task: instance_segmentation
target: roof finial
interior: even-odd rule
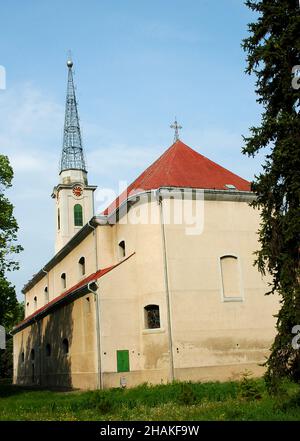
[[[169,127],[175,130],[174,137],[174,143],[179,140],[179,130],[182,129],[182,126],[178,124],[176,116],[175,115],[175,120],[173,124],[169,125],[171,126]]]
[[[72,54],[71,50],[68,50],[67,59],[67,64],[68,68],[72,68],[73,65]]]

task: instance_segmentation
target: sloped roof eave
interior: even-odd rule
[[[134,252],[121,261],[116,264],[91,274],[79,283],[75,285],[60,295],[56,297],[50,302],[43,307],[36,311],[21,322],[12,329],[12,334],[15,334],[28,326],[44,317],[56,309],[66,304],[71,302],[84,295],[87,291],[90,292],[88,288],[90,284],[96,283],[96,281],[132,257],[136,253]]]

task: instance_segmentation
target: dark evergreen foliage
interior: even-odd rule
[[[244,138],[245,144],[243,153],[253,156],[262,149],[266,148],[266,159],[261,173],[255,177],[252,187],[258,197],[252,205],[261,211],[261,222],[259,232],[260,249],[256,254],[256,264],[261,273],[269,273],[271,277],[270,290],[267,294],[278,293],[281,301],[280,308],[277,318],[277,334],[268,360],[266,377],[270,385],[275,385],[277,380],[288,375],[296,381],[300,381],[300,350],[294,350],[291,343],[293,338],[292,329],[294,325],[300,325],[300,270],[299,263],[300,241],[300,83],[296,67],[300,65],[300,9],[299,0],[249,0],[244,3],[258,15],[257,21],[249,24],[249,37],[244,40],[242,45],[247,54],[247,73],[256,75],[256,90],[258,103],[262,105],[263,111],[260,126],[250,128],[250,136]]]

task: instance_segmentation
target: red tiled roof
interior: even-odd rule
[[[106,215],[110,214],[123,202],[130,196],[143,190],[149,190],[164,187],[196,188],[201,189],[211,189],[226,190],[225,184],[234,185],[237,190],[244,191],[250,191],[250,183],[246,180],[233,173],[197,152],[178,140],[170,147],[151,165],[102,213]]]
[[[91,274],[84,279],[79,282],[78,283],[62,293],[62,294],[56,297],[45,305],[37,310],[35,312],[28,316],[22,321],[16,325],[14,329],[16,329],[30,321],[33,318],[50,307],[69,295],[70,294],[75,291],[92,281],[96,281],[97,280],[107,273],[127,260],[135,253],[133,253],[120,262],[107,268],[101,269],[96,272]]]

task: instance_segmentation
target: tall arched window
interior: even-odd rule
[[[66,287],[66,273],[62,273],[61,276],[61,283],[62,289],[65,289]]]
[[[35,295],[34,300],[34,310],[38,309],[37,308],[37,298]]]
[[[225,255],[220,258],[221,276],[222,288],[223,300],[228,301],[242,300],[241,288],[240,271],[237,257],[232,255]]]
[[[82,256],[79,260],[78,265],[79,263],[79,272],[80,276],[83,276],[84,275],[86,271],[85,270],[85,258]]]
[[[58,208],[57,214],[57,218],[58,230],[60,230],[60,209]]]
[[[80,204],[76,204],[75,206],[74,204],[74,225],[77,226],[83,226],[83,215],[82,206]]]
[[[145,320],[145,328],[150,329],[160,328],[160,317],[159,306],[157,305],[148,305],[144,308]]]
[[[45,303],[46,305],[49,301],[49,296],[48,289],[47,285],[44,289],[44,297]]]
[[[67,338],[65,338],[64,340],[63,338],[62,344],[63,348],[63,352],[64,354],[68,354],[69,352],[69,342]]]
[[[125,241],[123,240],[119,242],[118,248],[119,258],[121,258],[125,257],[126,253]]]
[[[47,343],[46,346],[46,356],[49,357],[51,356],[51,347],[50,343]]]

